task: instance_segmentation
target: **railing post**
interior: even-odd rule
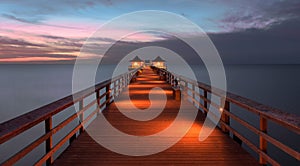
[[[192,91],[192,100],[193,98],[192,103],[194,107],[195,105],[195,101],[194,103],[195,97],[195,85],[191,83],[192,89],[191,87]]]
[[[47,133],[51,131],[52,127],[52,117],[51,117],[45,120],[45,133]],[[52,135],[46,140],[46,153],[50,152],[52,148],[53,144],[53,140]],[[48,160],[46,161],[46,165],[51,165],[53,162],[53,156],[50,156]]]
[[[130,83],[130,74],[127,74],[127,85],[131,84]]]
[[[168,84],[169,82],[169,75],[170,74],[166,73],[166,80]]]
[[[112,85],[114,86],[111,88],[113,93],[114,98],[116,95],[116,90],[117,82],[115,80]]]
[[[121,77],[119,81],[120,86],[119,91],[120,94],[123,88],[123,77]]]
[[[106,85],[106,107],[108,107],[110,103],[110,92],[111,94],[110,86],[111,84],[110,83]]]
[[[122,84],[121,82],[122,87],[120,88],[123,89],[125,84],[125,83],[124,79],[125,81],[124,77],[125,78],[123,74],[121,80]],[[121,91],[122,91],[122,90],[121,89]]]
[[[123,79],[121,78],[123,78],[122,76],[119,80],[119,91],[118,89],[119,93],[121,93],[123,86]]]
[[[222,112],[221,119],[221,121],[228,125],[230,125],[230,118],[226,113],[225,115],[224,110],[228,111],[229,113],[230,109],[230,103],[225,99],[227,98],[222,97],[221,100],[221,104],[224,103],[224,108],[220,108]],[[221,124],[221,128],[224,133],[229,134],[229,130],[225,127],[226,126]]]
[[[99,114],[100,108],[100,89],[96,91],[96,95],[97,105],[97,111]]]
[[[260,150],[266,153],[267,153],[267,142],[264,138],[264,137],[260,135],[259,138],[259,146]],[[261,116],[260,117],[260,131],[266,133],[267,133],[267,119]],[[263,159],[263,155],[260,154],[259,157],[259,163],[262,165],[267,165],[267,161],[264,157]]]
[[[203,102],[204,106],[203,104],[204,108],[206,108],[206,110],[205,109],[204,111],[206,115],[208,113],[205,111],[209,109],[208,108],[208,104],[206,100],[203,100]],[[206,99],[208,99],[207,91],[204,89],[202,90],[204,90],[203,93],[203,97]]]
[[[126,80],[125,78],[125,86],[129,85],[128,84],[129,76],[128,72],[125,76]]]
[[[123,88],[127,87],[126,86],[126,80],[127,74],[125,74],[122,76],[123,80]]]
[[[187,91],[188,87],[187,89],[188,84],[187,81],[184,80],[183,83],[184,81],[184,90]]]
[[[118,87],[117,92],[118,90],[118,95],[119,95],[121,91],[122,83],[121,79],[122,78],[118,79]]]
[[[82,110],[84,106],[83,100],[82,98],[79,102],[79,111],[81,111]],[[83,112],[79,115],[80,121],[80,123],[83,123],[84,117],[84,112]],[[80,129],[80,133],[84,132],[84,126],[82,125]]]
[[[125,75],[122,75],[122,89],[124,89],[126,85],[126,82]]]
[[[127,75],[127,85],[131,84],[130,83],[130,78],[131,74],[129,72]]]
[[[118,90],[119,94],[120,94],[122,90],[122,85],[123,87],[122,83],[123,85],[122,76],[119,80],[119,89]]]
[[[114,97],[118,96],[119,92],[120,81],[118,80],[117,79],[114,83]]]
[[[132,74],[133,73],[131,73],[129,74],[128,75],[128,83],[129,85],[131,80]]]

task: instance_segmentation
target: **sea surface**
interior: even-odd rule
[[[73,65],[22,65],[0,65],[0,123],[1,123],[47,104],[72,93],[72,83]],[[300,65],[226,65],[225,69],[227,85],[227,90],[234,93],[273,107],[278,108],[286,112],[295,114],[300,116],[299,104],[300,98]],[[43,133],[43,123],[35,127],[30,131],[20,135],[19,138],[14,139],[4,144],[0,145],[0,163],[5,160],[14,153],[15,149],[19,149],[23,147],[34,138]],[[291,146],[299,150],[300,144],[298,140],[300,140],[299,135],[293,134],[271,123],[269,127],[270,134],[280,140],[291,144]],[[282,153],[281,151],[270,145],[269,152],[271,156],[276,158],[284,165],[295,164],[299,164],[299,162]],[[16,164],[21,165],[29,165],[42,156],[44,149],[44,143],[42,145]],[[110,65],[106,65],[99,68],[100,72],[95,79],[95,82],[100,82],[110,78],[113,70],[115,66]],[[205,67],[194,65],[192,67],[197,78],[203,82],[209,84],[209,79]],[[242,110],[236,109],[232,107],[233,112],[243,117],[252,124],[257,125],[257,120],[253,115],[249,115]],[[236,129],[244,132],[246,137],[251,138],[256,145],[258,141],[256,137],[245,129],[241,128],[236,125]],[[168,66],[169,70],[179,73],[185,69],[178,66]],[[246,145],[249,152],[255,155]],[[234,121],[231,125],[235,125]],[[70,112],[73,112],[72,107]],[[57,120],[57,123],[61,120]]]

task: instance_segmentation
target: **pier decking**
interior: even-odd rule
[[[83,132],[67,149],[54,163],[54,165],[74,165],[78,164],[83,165],[157,165],[178,165],[185,165],[189,164],[202,165],[258,165],[258,162],[244,150],[241,146],[226,135],[218,128],[203,142],[199,142],[198,136],[204,120],[205,116],[202,112],[199,112],[196,120],[191,128],[185,136],[180,141],[170,148],[162,152],[147,156],[135,157],[118,154],[106,149],[100,145],[89,136],[88,132]],[[150,68],[146,68],[137,78],[135,82],[129,85],[129,94],[134,105],[140,109],[144,109],[150,106],[149,95],[149,90],[155,87],[159,87],[163,89],[167,95],[167,103],[162,113],[157,117],[152,120],[146,122],[136,121],[128,118],[119,112],[115,102],[112,103],[102,112],[110,123],[118,129],[126,133],[134,135],[141,135],[141,136],[154,134],[164,129],[170,125],[176,116],[180,105],[180,101],[176,101],[173,97],[172,92],[172,87],[164,81],[159,80],[159,76],[153,72]],[[101,125],[97,117],[88,127],[89,130],[96,130]],[[122,98],[128,91],[124,91],[118,98]],[[182,104],[191,105],[187,100]],[[126,145],[131,142],[122,142]],[[122,100],[117,100],[116,102],[122,102]],[[114,135],[110,135],[114,140]],[[176,137],[175,134],[170,136]],[[184,121],[189,119],[181,119]]]

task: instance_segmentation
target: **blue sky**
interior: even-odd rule
[[[223,1],[219,0],[196,1],[194,0],[178,0],[156,1],[129,1],[115,0],[93,1],[87,0],[81,1],[59,0],[48,1],[40,0],[30,0],[26,1],[12,0],[3,0],[0,5],[1,13],[1,20],[14,19],[17,21],[22,21],[35,24],[42,23],[47,23],[48,21],[63,20],[67,22],[71,20],[79,23],[84,20],[102,23],[120,15],[123,14],[140,10],[159,10],[172,12],[183,15],[200,26],[208,32],[221,32],[231,30],[224,28],[254,28],[258,27],[263,28],[277,21],[287,19],[292,16],[287,13],[280,12],[280,6],[288,4],[291,8],[297,2],[278,0],[267,0],[263,1],[254,0],[250,1],[232,0]],[[239,21],[232,25],[233,20]]]

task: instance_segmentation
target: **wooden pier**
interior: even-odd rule
[[[234,165],[258,165],[254,158],[252,157],[235,142],[226,135],[222,133],[219,129],[215,129],[214,133],[209,138],[203,142],[199,142],[198,136],[205,117],[203,114],[199,113],[198,119],[185,137],[175,145],[169,149],[160,153],[143,157],[131,157],[115,153],[108,150],[97,144],[87,133],[81,134],[77,140],[54,162],[54,165],[72,165],[76,164],[107,165],[160,165],[165,164],[169,165],[180,164],[193,164],[200,165],[204,164],[211,165],[217,164]],[[118,127],[118,129],[126,133],[134,135],[149,135],[154,134],[168,127],[175,118],[180,106],[180,101],[176,101],[173,97],[172,92],[172,87],[164,81],[160,81],[158,76],[150,69],[144,69],[142,74],[138,76],[137,81],[129,85],[130,91],[130,96],[135,106],[139,108],[147,108],[150,104],[148,97],[150,88],[158,87],[163,88],[168,97],[168,99],[166,107],[159,117],[147,122],[141,122],[132,120],[125,117],[117,110],[115,103],[112,103],[108,108],[104,110],[104,114],[112,125]],[[89,127],[92,128],[99,128],[99,124],[96,118]],[[131,142],[123,142],[129,144]]]
[[[196,82],[170,72],[164,69],[152,68],[147,67],[143,69],[143,73],[137,74],[138,69],[109,80],[105,81],[91,88],[85,90],[74,95],[75,99],[71,95],[43,107],[1,124],[0,127],[0,144],[4,143],[41,122],[45,122],[45,134],[35,140],[26,147],[5,161],[2,165],[11,165],[15,163],[31,151],[44,142],[46,147],[46,151],[42,158],[38,160],[35,164],[40,166],[44,163],[56,165],[154,165],[248,165],[264,165],[268,163],[275,165],[281,165],[276,160],[268,155],[267,150],[267,143],[271,143],[286,153],[298,160],[300,159],[300,153],[292,148],[277,140],[268,135],[267,128],[268,121],[273,121],[297,134],[300,134],[300,119],[294,115],[288,114],[275,109],[271,108],[234,94],[228,93],[226,99],[220,97],[220,100],[226,101],[220,124],[220,128],[215,128],[212,134],[203,142],[199,142],[198,136],[205,119],[208,108],[208,104],[219,108],[219,104],[210,101],[208,95],[211,91],[209,86],[202,83]],[[103,114],[110,123],[119,130],[127,134],[143,136],[154,134],[168,127],[173,121],[177,115],[180,104],[191,106],[198,105],[199,109],[197,117],[192,126],[185,136],[173,146],[166,150],[152,155],[135,157],[123,155],[113,152],[101,146],[85,131],[83,126],[95,118],[87,127],[87,130],[95,130],[99,127],[100,121],[96,114]],[[119,98],[128,93],[132,102],[137,108],[144,109],[150,107],[149,92],[153,87],[161,87],[167,96],[167,101],[164,110],[154,119],[144,122],[132,120],[122,114],[115,105],[122,100],[113,100]],[[234,104],[257,115],[260,120],[259,129],[230,112],[230,104]],[[191,92],[190,100],[184,100],[181,104],[179,100],[175,100],[172,87],[172,82],[176,78],[185,83],[184,88]],[[257,146],[231,127],[230,120],[234,120],[247,128],[259,137],[259,145]],[[54,126],[52,123],[53,116],[71,106],[78,102],[80,111],[70,116],[64,121]],[[70,123],[77,120],[78,116],[82,122],[77,125],[63,138],[54,145],[53,142],[53,135]],[[56,159],[53,158],[55,152],[64,144],[69,141],[71,145]],[[258,161],[239,145],[244,143],[259,155]],[[96,94],[96,100],[89,103],[84,103],[85,97]],[[84,116],[89,108],[97,104],[97,108],[89,114]],[[134,82],[130,83],[133,76],[137,76]],[[122,91],[122,90],[129,85],[129,91]],[[184,93],[181,95],[189,95],[189,93]],[[127,145],[130,142],[122,142]],[[192,119],[181,119],[187,121]],[[102,98],[106,101],[101,102]],[[184,111],[190,111],[195,109],[187,110]]]

